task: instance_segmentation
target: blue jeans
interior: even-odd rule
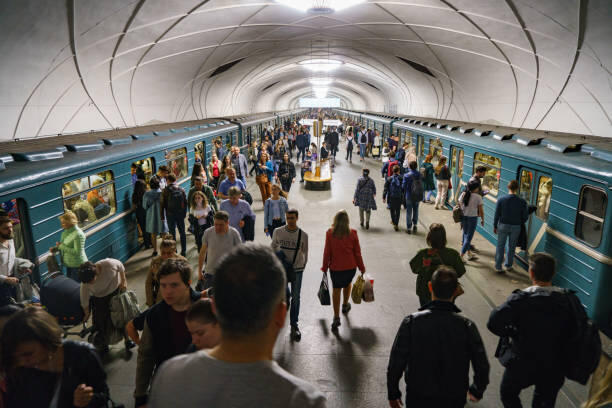
[[[478,221],[478,216],[472,217],[466,217],[464,216],[462,220],[462,231],[463,229],[462,242],[461,255],[465,254],[470,248],[471,242],[475,233]]]
[[[500,270],[504,259],[504,250],[507,249],[505,266],[509,268],[513,265],[514,255],[517,242],[520,233],[521,227],[520,225],[514,225],[504,224],[500,222],[497,229],[498,233],[498,237],[495,258],[495,266],[496,270]],[[506,247],[506,241],[508,241],[508,245]]]
[[[302,281],[303,271],[296,271],[296,277],[294,281],[290,282],[291,286],[291,294],[290,317],[290,326],[298,326],[298,321],[300,305],[300,296]]]
[[[368,145],[364,144],[359,144],[360,156],[363,159],[365,156],[366,146]]]
[[[245,176],[241,176],[240,179],[243,183],[245,187],[247,186],[246,179],[246,177]]]
[[[413,202],[408,199],[411,197],[406,197],[406,225],[409,230],[413,225],[416,226],[418,221],[418,210],[420,201],[415,201]]]
[[[425,197],[424,199],[425,201],[429,201],[433,195],[435,198],[435,194],[436,190],[428,190],[430,191],[425,191],[424,196]]]
[[[181,249],[181,255],[185,255],[187,246],[186,242],[185,221],[185,217],[180,215],[178,216],[168,213],[166,215],[169,231],[175,241],[176,241],[176,229],[177,227],[180,235]]]

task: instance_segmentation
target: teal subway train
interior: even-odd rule
[[[167,165],[183,187],[189,189],[192,169],[196,159],[208,164],[215,139],[220,139],[226,144],[243,145],[247,127],[261,129],[265,126],[273,126],[279,121],[295,119],[298,111],[245,116],[239,118],[213,119],[172,124],[172,129],[168,124],[53,137],[0,143],[0,204],[13,220],[17,256],[31,259],[37,266],[33,277],[40,283],[47,273],[45,261],[52,246],[59,240],[62,230],[58,218],[67,209],[74,210],[79,218],[79,225],[86,234],[86,254],[92,262],[109,256],[124,261],[139,249],[137,226],[132,210],[131,198],[135,176],[130,169],[134,163],[144,172],[147,179],[153,175],[161,165]]]
[[[521,196],[536,208],[527,223],[528,244],[527,251],[516,250],[516,258],[525,263],[529,253],[544,251],[551,253],[559,262],[554,284],[575,290],[590,315],[608,336],[612,336],[612,223],[610,217],[612,206],[608,197],[612,189],[612,139],[597,137],[501,127],[490,125],[411,117],[390,116],[385,114],[365,113],[338,110],[338,114],[372,129],[378,129],[383,137],[399,144],[408,143],[415,147],[418,158],[422,161],[427,154],[432,154],[434,166],[442,155],[447,157],[452,176],[451,183],[453,187],[449,200],[450,206],[455,203],[462,189],[479,165],[488,168],[482,183],[491,191],[485,198],[485,227],[478,226],[479,233],[495,244],[498,238],[493,232],[493,218],[497,199],[507,193],[507,183],[514,178],[519,181]]]

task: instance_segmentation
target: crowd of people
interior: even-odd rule
[[[111,402],[101,357],[110,346],[123,340],[127,351],[137,344],[138,350],[134,397],[136,407],[205,406],[326,407],[326,397],[314,386],[282,369],[273,359],[273,349],[288,314],[291,341],[302,341],[299,319],[303,275],[309,261],[309,234],[299,226],[299,210],[289,204],[288,194],[296,173],[291,159],[295,149],[304,164],[314,155],[307,129],[287,122],[284,126],[267,130],[260,142],[250,145],[247,159],[236,146],[227,150],[217,141],[211,163],[194,165],[190,189],[187,194],[163,165],[148,183],[136,177],[132,202],[145,247],[154,249],[145,284],[147,309],[119,329],[113,322],[109,308],[113,298],[128,288],[124,265],[113,258],[90,263],[85,253],[85,237],[70,210],[60,217],[63,233],[51,253],[60,252],[68,276],[80,282],[80,304],[86,321],[92,315],[96,342],[92,345],[65,339],[56,319],[40,307],[0,306],[0,368],[2,379],[0,406],[103,407]],[[402,407],[400,381],[404,375],[406,386],[405,406],[430,407],[458,407],[481,400],[489,382],[489,360],[476,323],[461,314],[454,300],[464,292],[459,280],[466,272],[465,263],[477,257],[471,241],[479,218],[484,221],[482,198],[485,192],[477,170],[458,200],[462,215],[462,244],[459,251],[447,246],[447,232],[441,223],[430,224],[426,237],[427,247],[417,252],[408,265],[416,276],[416,292],[421,308],[402,320],[391,349],[387,371],[388,405]],[[503,354],[504,373],[499,393],[504,407],[521,407],[519,396],[522,389],[535,385],[533,406],[553,407],[566,375],[567,361],[562,356],[585,313],[574,293],[552,285],[557,263],[549,254],[535,253],[529,259],[529,275],[533,286],[515,292],[491,313],[486,327],[500,338],[500,344],[513,343]],[[448,184],[446,163],[441,158],[435,168],[429,155],[421,166],[409,145],[398,154],[394,145],[381,171],[385,181],[382,201],[389,207],[393,229],[398,230],[402,204],[406,209],[406,233],[417,233],[419,204],[429,201],[436,189],[436,207],[444,209]],[[341,327],[340,311],[346,316],[351,310],[351,289],[357,269],[363,275],[366,271],[357,229],[351,228],[347,210],[337,211],[326,233],[321,271],[332,278],[332,333]],[[518,184],[515,179],[508,184],[509,195],[499,198],[493,222],[499,238],[494,268],[501,273],[512,268],[514,250],[528,213],[527,205],[517,194]],[[12,296],[22,274],[28,275],[34,265],[15,256],[10,218],[0,216],[0,294],[3,300]],[[353,145],[358,143],[360,158],[383,156],[380,135],[355,126],[328,130],[320,154],[335,157],[342,133],[346,135],[347,161],[351,162]],[[354,191],[353,204],[359,208],[360,227],[369,230],[371,211],[376,210],[376,184],[365,167]],[[272,239],[269,245],[251,243],[255,235],[255,214],[248,201],[247,180],[254,171],[264,207],[264,233]],[[199,254],[195,272],[187,258],[186,217]],[[581,308],[578,318],[571,313],[576,304]],[[179,232],[180,252],[177,247],[176,228]]]

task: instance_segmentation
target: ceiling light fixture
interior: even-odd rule
[[[318,72],[327,72],[335,70],[343,64],[343,62],[338,60],[322,59],[311,59],[309,60],[302,61],[298,63],[311,71]]]
[[[328,87],[313,87],[312,89],[314,93],[316,98],[321,99],[326,97],[329,89]]]
[[[275,0],[279,3],[304,12],[319,14],[327,14],[342,10],[365,2],[365,0]]]
[[[330,85],[333,81],[333,79],[329,78],[311,78],[309,81],[312,85],[317,86],[325,86]]]

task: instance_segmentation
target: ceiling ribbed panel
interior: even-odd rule
[[[154,121],[179,121],[292,108],[300,97],[313,96],[309,79],[316,76],[299,63],[312,58],[332,59],[344,62],[336,71],[322,75],[334,79],[327,94],[340,98],[344,107],[363,110],[397,112],[402,114],[612,136],[612,24],[612,9],[608,0],[573,1],[459,0],[372,1],[327,14],[305,13],[271,1],[120,0],[102,1],[87,0],[49,1],[24,0],[1,3],[0,16],[2,35],[0,77],[0,140],[139,125]],[[240,61],[217,75],[211,76],[219,67]]]

